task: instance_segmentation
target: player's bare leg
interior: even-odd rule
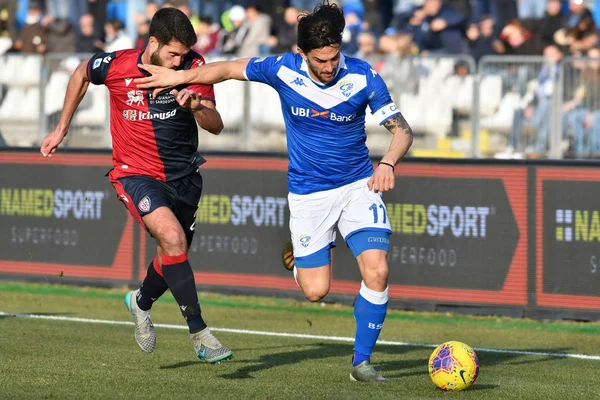
[[[161,260],[159,269],[165,281],[179,305],[180,310],[188,325],[195,352],[199,358],[212,363],[231,357],[231,351],[220,343],[210,332],[201,315],[192,268],[187,259],[187,239],[179,221],[169,207],[159,207],[143,217],[143,221],[150,232],[157,241],[159,247],[158,254]]]
[[[388,297],[387,288],[388,268],[386,251],[377,249],[364,250],[357,258],[357,260],[363,280],[360,291],[355,303],[354,313],[357,326],[353,362],[350,374],[350,379],[356,381],[384,383],[390,382],[381,376],[370,364],[370,357],[373,349],[383,325],[387,308]]]
[[[295,278],[305,297],[309,300],[313,302],[319,301],[325,297],[329,291],[331,282],[332,272],[331,274],[332,268],[330,264],[314,268],[295,268]]]

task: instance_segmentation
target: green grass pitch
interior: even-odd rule
[[[157,348],[153,354],[142,353],[135,343],[132,326],[0,316],[0,399],[230,399],[481,399],[600,399],[600,323],[545,322],[494,317],[476,317],[395,311],[390,312],[380,339],[416,345],[377,345],[372,361],[378,370],[393,382],[389,385],[376,385],[351,382],[348,377],[352,343],[321,338],[280,337],[219,331],[214,334],[234,352],[234,359],[211,366],[196,359],[186,330],[157,327]],[[205,318],[211,327],[311,335],[352,337],[355,333],[351,307],[330,304],[324,305],[269,298],[232,296],[200,293]],[[131,321],[122,299],[127,289],[92,289],[64,286],[0,282],[0,312],[119,321]],[[447,393],[435,388],[427,375],[427,361],[433,348],[417,344],[438,344],[448,340],[458,340],[480,349],[481,374],[475,385],[465,392]],[[165,295],[152,309],[155,324],[185,325],[173,298]],[[579,359],[556,356],[559,354],[581,354],[597,356],[593,359]],[[501,349],[541,353],[527,356],[516,352],[498,353],[484,349]]]

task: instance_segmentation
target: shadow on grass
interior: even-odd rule
[[[238,368],[233,372],[218,375],[222,378],[235,380],[240,379],[255,379],[254,374],[259,372],[312,360],[319,360],[337,357],[346,357],[350,368],[352,349],[352,344],[340,343],[322,342],[320,343],[312,343],[300,346],[276,346],[253,349],[256,350],[285,348],[289,351],[273,352],[262,355],[254,360],[227,360],[227,364],[237,364]],[[391,357],[416,350],[423,351],[423,347],[413,346],[390,346],[382,345],[377,347],[375,356],[373,360],[375,368],[384,376],[392,379],[413,376],[428,376],[428,358],[405,358],[387,361],[378,361],[377,353],[383,353]],[[534,363],[560,359],[552,356],[536,357],[515,353],[497,353],[480,351],[478,355],[483,371],[487,368],[498,364],[514,365]],[[187,361],[160,367],[162,369],[173,369],[197,365],[198,362]],[[555,349],[528,349],[527,351],[542,353],[566,353],[569,348],[559,348]],[[500,386],[492,384],[478,384],[469,390],[492,390]],[[428,353],[433,349],[425,349]]]

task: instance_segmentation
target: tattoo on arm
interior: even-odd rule
[[[398,127],[404,131],[408,135],[413,135],[412,129],[402,115],[403,114],[398,114],[393,117],[389,118],[384,124],[385,128],[392,133],[394,133],[394,130]]]

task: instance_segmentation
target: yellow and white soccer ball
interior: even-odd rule
[[[456,341],[448,341],[438,346],[431,355],[429,361],[429,374],[432,381],[438,388],[450,391],[459,391],[464,390],[473,385],[477,378],[479,373],[479,362],[476,354],[472,348],[464,343]]]

